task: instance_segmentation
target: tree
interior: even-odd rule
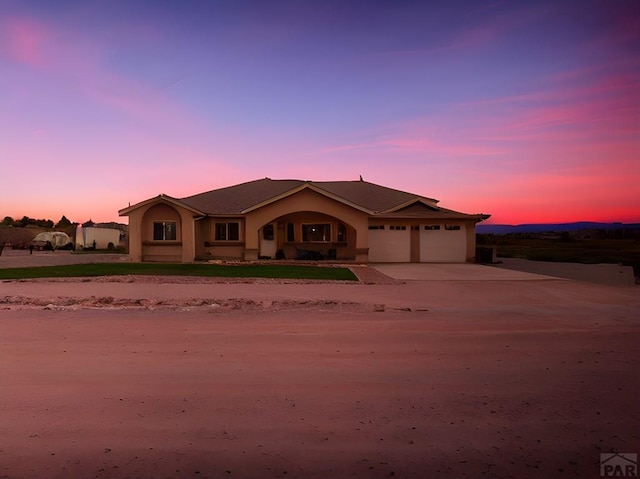
[[[25,227],[33,222],[33,219],[32,219],[25,215],[21,219],[14,222],[14,226],[21,227]]]
[[[0,225],[5,226],[12,226],[14,225],[14,221],[12,217],[8,216],[6,216],[0,224]]]
[[[72,225],[71,221],[68,219],[63,215],[59,221],[55,224],[55,228],[61,229],[66,228]]]
[[[81,225],[83,226],[81,227],[92,227],[96,224],[90,219]]]

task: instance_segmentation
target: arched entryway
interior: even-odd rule
[[[262,259],[296,259],[319,260],[354,260],[356,255],[356,229],[338,218],[322,213],[310,211],[302,211],[284,215],[265,224],[259,229],[259,252],[258,257]]]

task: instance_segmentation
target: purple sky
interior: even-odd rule
[[[56,221],[64,214],[73,221],[127,221],[117,216],[117,210],[161,193],[181,197],[262,177],[320,180],[364,180],[442,200],[442,206],[470,213],[491,213],[493,223],[557,222],[582,220],[640,222],[640,0],[488,2],[366,1],[130,1],[108,0],[56,1],[0,0],[0,216],[50,218]]]

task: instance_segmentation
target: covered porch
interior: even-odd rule
[[[258,231],[258,259],[297,260],[355,260],[357,251],[356,245],[357,235],[357,230],[352,226],[335,217],[323,213],[306,211],[293,213],[281,216],[261,226]]]

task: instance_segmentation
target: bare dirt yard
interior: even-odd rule
[[[599,478],[600,452],[640,453],[640,347],[640,300],[637,287],[616,287],[554,279],[491,280],[490,272],[484,279],[398,282],[394,284],[304,284],[199,282],[187,279],[175,283],[148,278],[54,281],[7,281],[0,284],[0,478],[454,478]]]

